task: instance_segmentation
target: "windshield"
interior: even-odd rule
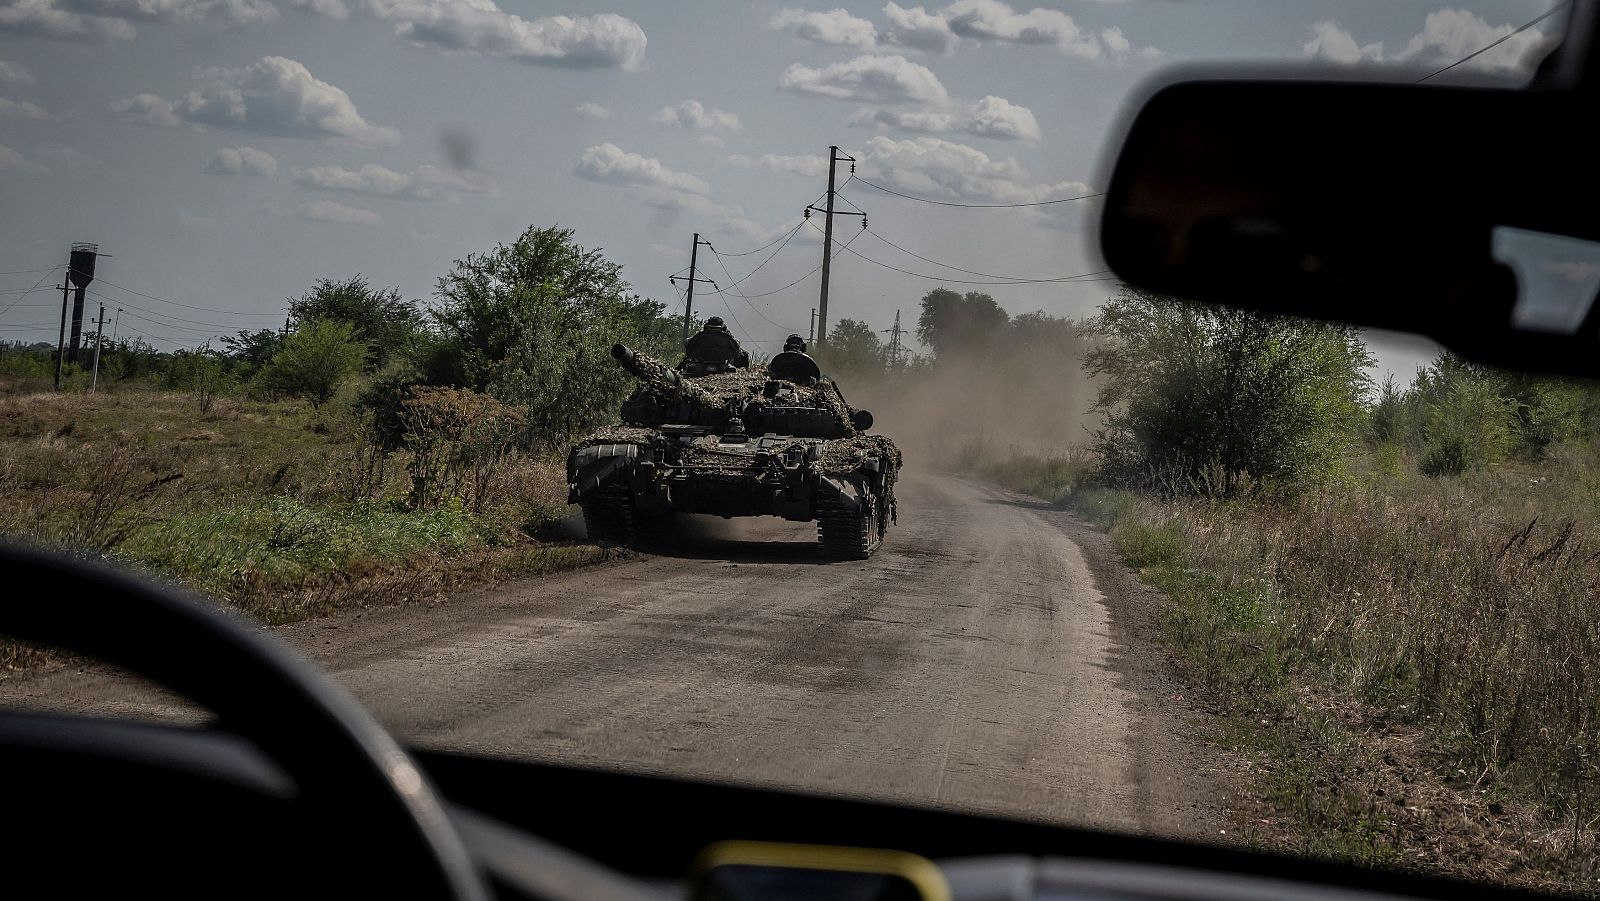
[[[183,582],[278,630],[416,746],[913,803],[1254,847],[1536,887],[1593,890],[1600,776],[1600,638],[1596,638],[1600,395],[1591,384],[1487,369],[1417,339],[1197,305],[1124,287],[1100,259],[1093,232],[1114,134],[1140,84],[1176,63],[1272,62],[1403,82],[1525,84],[1566,23],[1548,0],[1451,3],[1071,3],[1058,8],[969,0],[944,5],[612,2],[602,10],[491,0],[180,0],[151,4],[0,0],[0,527],[10,538],[70,546]],[[0,700],[163,716],[176,708],[40,648],[0,642]],[[1547,277],[1593,294],[1592,263]]]

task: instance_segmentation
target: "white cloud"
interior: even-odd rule
[[[0,171],[37,172],[47,171],[43,167],[29,160],[20,153],[5,145],[0,144]]]
[[[712,107],[707,107],[697,100],[687,100],[674,105],[664,107],[648,120],[654,125],[679,126],[694,130],[736,130],[742,127],[738,115]]]
[[[27,83],[32,83],[35,79],[30,70],[20,64],[9,62],[5,60],[0,60],[0,82]]]
[[[1322,21],[1311,25],[1312,38],[1301,47],[1305,56],[1340,64],[1354,64],[1365,60],[1381,60],[1383,56],[1383,47],[1381,42],[1361,46],[1352,34],[1331,21]]]
[[[1028,202],[1091,193],[1091,188],[1080,182],[1035,183],[1025,168],[1013,159],[997,160],[974,147],[934,137],[920,137],[897,141],[883,136],[870,139],[860,155],[861,167],[901,191],[936,198],[1005,203]]]
[[[799,38],[823,45],[855,47],[865,49],[873,47],[877,40],[876,29],[870,21],[855,17],[842,8],[825,11],[814,11],[786,8],[776,13],[769,22],[769,27],[778,30],[790,30]]]
[[[779,89],[844,100],[882,103],[908,103],[941,104],[948,101],[948,95],[943,85],[930,69],[898,55],[864,55],[848,61],[815,68],[798,63],[790,66],[780,76]]]
[[[936,134],[959,131],[978,136],[1001,140],[1037,141],[1042,136],[1037,122],[1030,109],[994,95],[989,95],[976,102],[951,111],[883,108],[879,109],[862,109],[848,124],[855,126],[882,125],[903,131]]]
[[[350,207],[332,201],[320,200],[304,204],[296,209],[296,214],[303,219],[318,221],[354,224],[377,224],[383,221],[380,215],[372,211]]]
[[[334,165],[314,167],[295,171],[295,183],[304,188],[376,196],[428,201],[443,199],[453,194],[468,193],[492,193],[498,188],[492,179],[476,172],[452,173],[425,164],[407,174],[376,164],[367,164],[356,168],[348,168]]]
[[[1449,8],[1427,13],[1422,31],[1416,35],[1395,55],[1399,61],[1415,60],[1430,64],[1452,62],[1514,32],[1515,27],[1509,24],[1493,25],[1471,12]],[[1531,68],[1539,50],[1546,48],[1553,39],[1535,28],[1511,36],[1503,43],[1469,61],[1463,65],[1489,71],[1511,71]]]
[[[608,108],[600,104],[592,102],[582,102],[576,107],[576,111],[582,115],[593,118],[602,119],[610,118],[612,114]]]
[[[941,133],[950,131],[955,127],[956,117],[949,112],[885,109],[867,109],[862,110],[852,117],[848,124],[855,126],[881,125],[904,131],[928,133]]]
[[[276,174],[278,166],[276,159],[264,151],[249,147],[221,148],[213,156],[204,169],[205,174],[224,175],[271,176]]]
[[[212,20],[228,25],[244,25],[275,20],[279,14],[276,6],[266,0],[54,0],[74,12],[100,17],[162,23],[190,23]]]
[[[975,104],[970,117],[962,125],[963,130],[974,135],[1007,140],[1038,141],[1041,135],[1036,119],[1030,109],[997,96],[987,95]]]
[[[734,154],[724,158],[724,164],[737,168],[800,175],[809,178],[824,178],[828,169],[826,160],[819,156],[800,156],[768,154],[757,156]]]
[[[8,0],[0,9],[0,29],[58,39],[81,40],[130,39],[135,36],[134,21],[170,24],[184,24],[209,21],[228,26],[253,24],[275,20],[280,12],[270,0]]]
[[[590,16],[552,16],[528,20],[500,9],[492,0],[364,0],[367,13],[394,24],[395,35],[417,46],[444,52],[457,52],[509,58],[528,63],[567,67],[637,70],[644,60],[648,36],[632,19],[609,13]]]
[[[886,23],[882,37],[884,43],[937,53],[948,53],[953,49],[956,39],[945,16],[927,11],[924,7],[902,7],[890,1],[882,10]]]
[[[1092,60],[1100,59],[1104,48],[1093,33],[1082,30],[1070,16],[1057,10],[1036,8],[1026,13],[1019,13],[999,0],[958,0],[945,8],[944,14],[952,32],[957,35],[978,40],[1053,46],[1073,55]]]
[[[154,94],[145,93],[114,102],[111,109],[126,119],[143,124],[161,126],[176,126],[183,123],[175,111],[172,103]]]
[[[343,20],[349,18],[350,10],[342,0],[288,0],[288,5],[294,9],[338,20]]]
[[[376,164],[367,164],[355,169],[351,169],[335,165],[314,167],[296,172],[295,183],[302,187],[324,190],[381,196],[409,195],[415,186],[415,181],[409,176]]]
[[[399,136],[393,129],[366,122],[344,90],[315,78],[303,64],[284,57],[268,56],[244,68],[204,70],[200,88],[172,101],[147,93],[120,101],[112,108],[128,117],[149,124],[211,126],[268,135],[310,138],[342,138],[363,143],[392,142]]]
[[[0,96],[0,118],[10,117],[32,119],[43,119],[48,117],[48,112],[42,107],[27,101],[14,101]]]
[[[1516,28],[1511,24],[1493,25],[1469,11],[1445,8],[1427,14],[1421,31],[1411,37],[1398,51],[1387,53],[1382,42],[1360,44],[1351,32],[1331,21],[1316,22],[1311,26],[1312,38],[1301,47],[1305,56],[1341,65],[1370,63],[1409,64],[1419,66],[1437,66],[1460,60],[1501,38],[1511,35],[1503,43],[1462,63],[1462,67],[1486,72],[1511,73],[1528,71],[1555,39],[1535,28],[1512,35]]]
[[[674,226],[683,214],[692,215],[697,227],[708,237],[720,234],[761,243],[773,237],[772,231],[749,219],[742,208],[720,204],[706,196],[648,186],[635,188],[633,192],[643,206],[660,213],[660,226],[664,229]]]
[[[22,34],[64,40],[98,41],[107,40],[129,40],[135,36],[135,28],[123,19],[80,14],[65,8],[59,0],[10,0],[4,5],[0,5],[0,31],[10,31]]]
[[[653,187],[694,194],[707,194],[710,186],[700,178],[672,170],[656,159],[625,151],[610,142],[586,148],[574,170],[574,174],[587,180],[609,184]]]

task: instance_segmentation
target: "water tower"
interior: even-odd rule
[[[79,357],[86,289],[93,280],[98,252],[98,244],[82,242],[71,245],[69,263],[68,278],[75,289],[71,325],[70,340],[66,359],[78,363]]]

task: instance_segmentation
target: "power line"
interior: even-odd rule
[[[780,288],[767,292],[756,294],[744,295],[749,299],[753,299],[765,297],[780,293],[799,284],[820,271],[822,267],[820,264],[794,281]],[[840,246],[840,250],[834,253],[835,258],[846,249],[863,233],[859,231]]]
[[[191,319],[149,309],[125,300],[112,297],[98,292],[92,288],[88,288],[86,293],[123,308],[136,310],[177,323],[183,323],[220,328],[230,332],[242,323],[224,323]]]
[[[1421,83],[1463,64],[1497,46],[1514,36],[1531,28],[1552,16],[1569,5],[1568,0],[1564,0],[1544,13],[1511,31],[1481,48],[1453,62],[1418,79],[1413,83]]]
[[[728,290],[736,289],[737,285],[750,278],[781,252],[804,225],[806,220],[797,223],[783,238],[783,243],[752,270],[744,276],[738,279],[725,288],[719,287],[714,293],[721,293]],[[723,255],[707,241],[708,246],[721,264]],[[727,271],[726,263],[722,263],[726,273],[731,280],[731,272]]]
[[[1032,202],[980,204],[945,201],[915,196],[890,189],[856,176],[854,180],[861,181],[863,184],[882,192],[914,201],[949,207],[974,208],[1010,208],[1043,206],[1053,204],[1064,203],[1104,196],[1104,192],[1098,192],[1071,197]]]
[[[57,264],[56,266],[31,269],[0,271],[0,276],[20,274],[30,274],[38,272],[53,272],[69,264]]]
[[[771,325],[780,329],[785,329],[785,327],[774,321],[763,312],[752,301],[736,288],[738,281],[732,281],[729,287],[734,289],[736,295],[743,299],[748,306],[757,313],[760,317]],[[720,253],[719,254],[713,246],[712,248],[713,254],[723,269],[730,280],[734,279],[733,278]],[[747,337],[750,335],[747,331]],[[798,231],[798,227],[797,225],[796,231]],[[724,297],[725,303],[727,299]]]
[[[148,294],[123,286],[100,277],[96,277],[96,282],[138,296],[155,301],[193,310],[236,316],[267,317],[277,318],[281,313],[253,313],[219,309],[187,304]]]
[[[23,292],[9,305],[4,310],[0,310],[0,317],[9,312],[18,305],[23,298],[32,293],[40,289],[44,282],[48,280],[51,274],[58,269],[63,268],[60,266],[50,268],[50,270],[36,282],[34,286]]]
[[[1110,269],[1077,275],[1046,278],[1032,278],[1001,275],[966,269],[923,256],[891,241],[875,231],[868,229],[869,234],[888,245],[920,260],[967,274],[982,276],[987,278],[1002,279],[1019,283],[1036,283],[1074,281],[1090,276],[1108,273]]]
[[[841,252],[847,250],[853,255],[875,265],[904,274],[929,280],[953,284],[990,285],[1055,284],[1076,284],[1105,281],[1120,281],[1116,278],[1094,278],[1099,273],[1086,273],[1081,276],[1044,280],[1023,280],[985,281],[954,279],[912,271],[878,261],[849,248],[847,243],[841,247]]]

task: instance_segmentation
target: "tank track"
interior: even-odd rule
[[[605,545],[625,545],[633,542],[638,535],[632,499],[626,488],[608,487],[593,492],[580,498],[579,502],[589,540]]]
[[[881,545],[881,529],[879,521],[879,499],[869,494],[860,507],[826,506],[818,511],[817,518],[819,543],[825,557],[842,560],[865,560]]]

